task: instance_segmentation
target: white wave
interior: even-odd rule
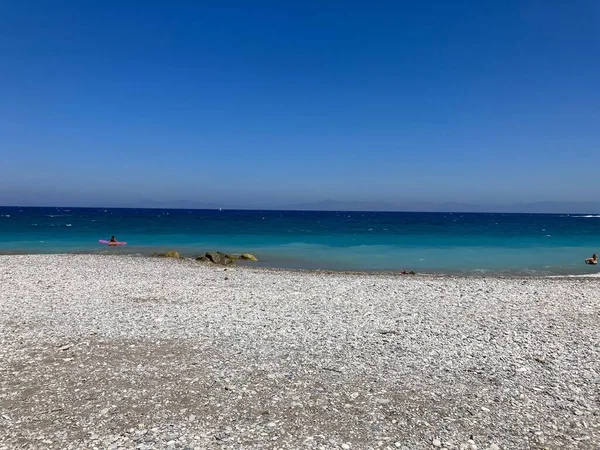
[[[0,215],[0,217],[3,217],[10,218],[11,216],[7,214],[8,215]]]
[[[580,215],[576,216],[572,216],[570,217],[581,218],[600,218],[600,215]]]
[[[66,224],[67,227],[71,227],[73,225],[71,224]]]
[[[594,273],[592,274],[587,274],[567,275],[557,275],[549,276],[549,278],[560,278],[564,277],[573,278],[600,278],[600,273]]]

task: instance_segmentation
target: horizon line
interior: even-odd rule
[[[372,213],[417,213],[440,214],[509,214],[514,215],[525,214],[548,215],[572,215],[577,214],[594,215],[588,211],[584,212],[529,212],[491,211],[449,211],[415,210],[386,210],[382,209],[360,210],[348,209],[350,210],[334,209],[291,209],[279,208],[275,209],[267,208],[206,208],[184,207],[151,207],[111,206],[38,206],[4,205],[0,205],[0,208],[23,208],[40,209],[44,208],[57,209],[101,209],[124,210],[134,210],[138,209],[149,210],[211,211],[250,211],[273,212],[349,212]]]

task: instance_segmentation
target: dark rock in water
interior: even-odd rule
[[[258,261],[258,260],[254,255],[247,253],[245,253],[240,256],[240,259],[244,260],[253,261]]]
[[[249,254],[245,254],[240,256],[223,253],[218,251],[216,252],[208,252],[201,256],[195,257],[196,261],[203,262],[209,262],[220,265],[226,265],[233,264],[236,260],[243,259],[247,260],[258,261],[254,256]]]
[[[222,265],[226,265],[234,263],[234,258],[229,255],[226,254],[221,252],[207,252],[205,255],[206,258],[212,262],[216,264]]]

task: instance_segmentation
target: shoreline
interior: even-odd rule
[[[435,272],[431,271],[417,272],[413,275],[409,274],[400,274],[401,270],[413,270],[409,268],[394,270],[385,270],[371,269],[359,270],[308,268],[282,267],[265,265],[264,260],[257,263],[238,260],[233,266],[223,266],[215,265],[215,267],[240,267],[266,271],[280,271],[296,273],[346,274],[360,276],[360,275],[405,276],[409,277],[416,275],[423,277],[446,278],[494,278],[505,279],[566,278],[600,278],[600,272],[595,273],[565,274],[552,275],[494,272],[483,274],[479,271],[473,270],[465,270],[458,272]],[[155,259],[165,259],[147,254],[137,253],[115,252],[104,250],[99,250],[95,252],[70,252],[48,253],[14,252],[15,253],[0,252],[0,257],[23,256],[80,256]],[[193,256],[183,256],[178,260],[198,263]]]
[[[436,446],[451,450],[556,448],[592,450],[600,439],[600,365],[599,294],[596,281],[585,278],[486,278],[275,270],[262,268],[209,266],[188,260],[92,255],[29,255],[0,257],[0,449],[25,448],[56,449],[101,448],[276,449],[424,449]]]

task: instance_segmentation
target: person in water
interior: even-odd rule
[[[109,245],[117,245],[117,240],[114,235],[113,235],[109,241]]]
[[[598,257],[596,253],[594,253],[591,258],[586,258],[584,263],[594,265],[598,264]]]

